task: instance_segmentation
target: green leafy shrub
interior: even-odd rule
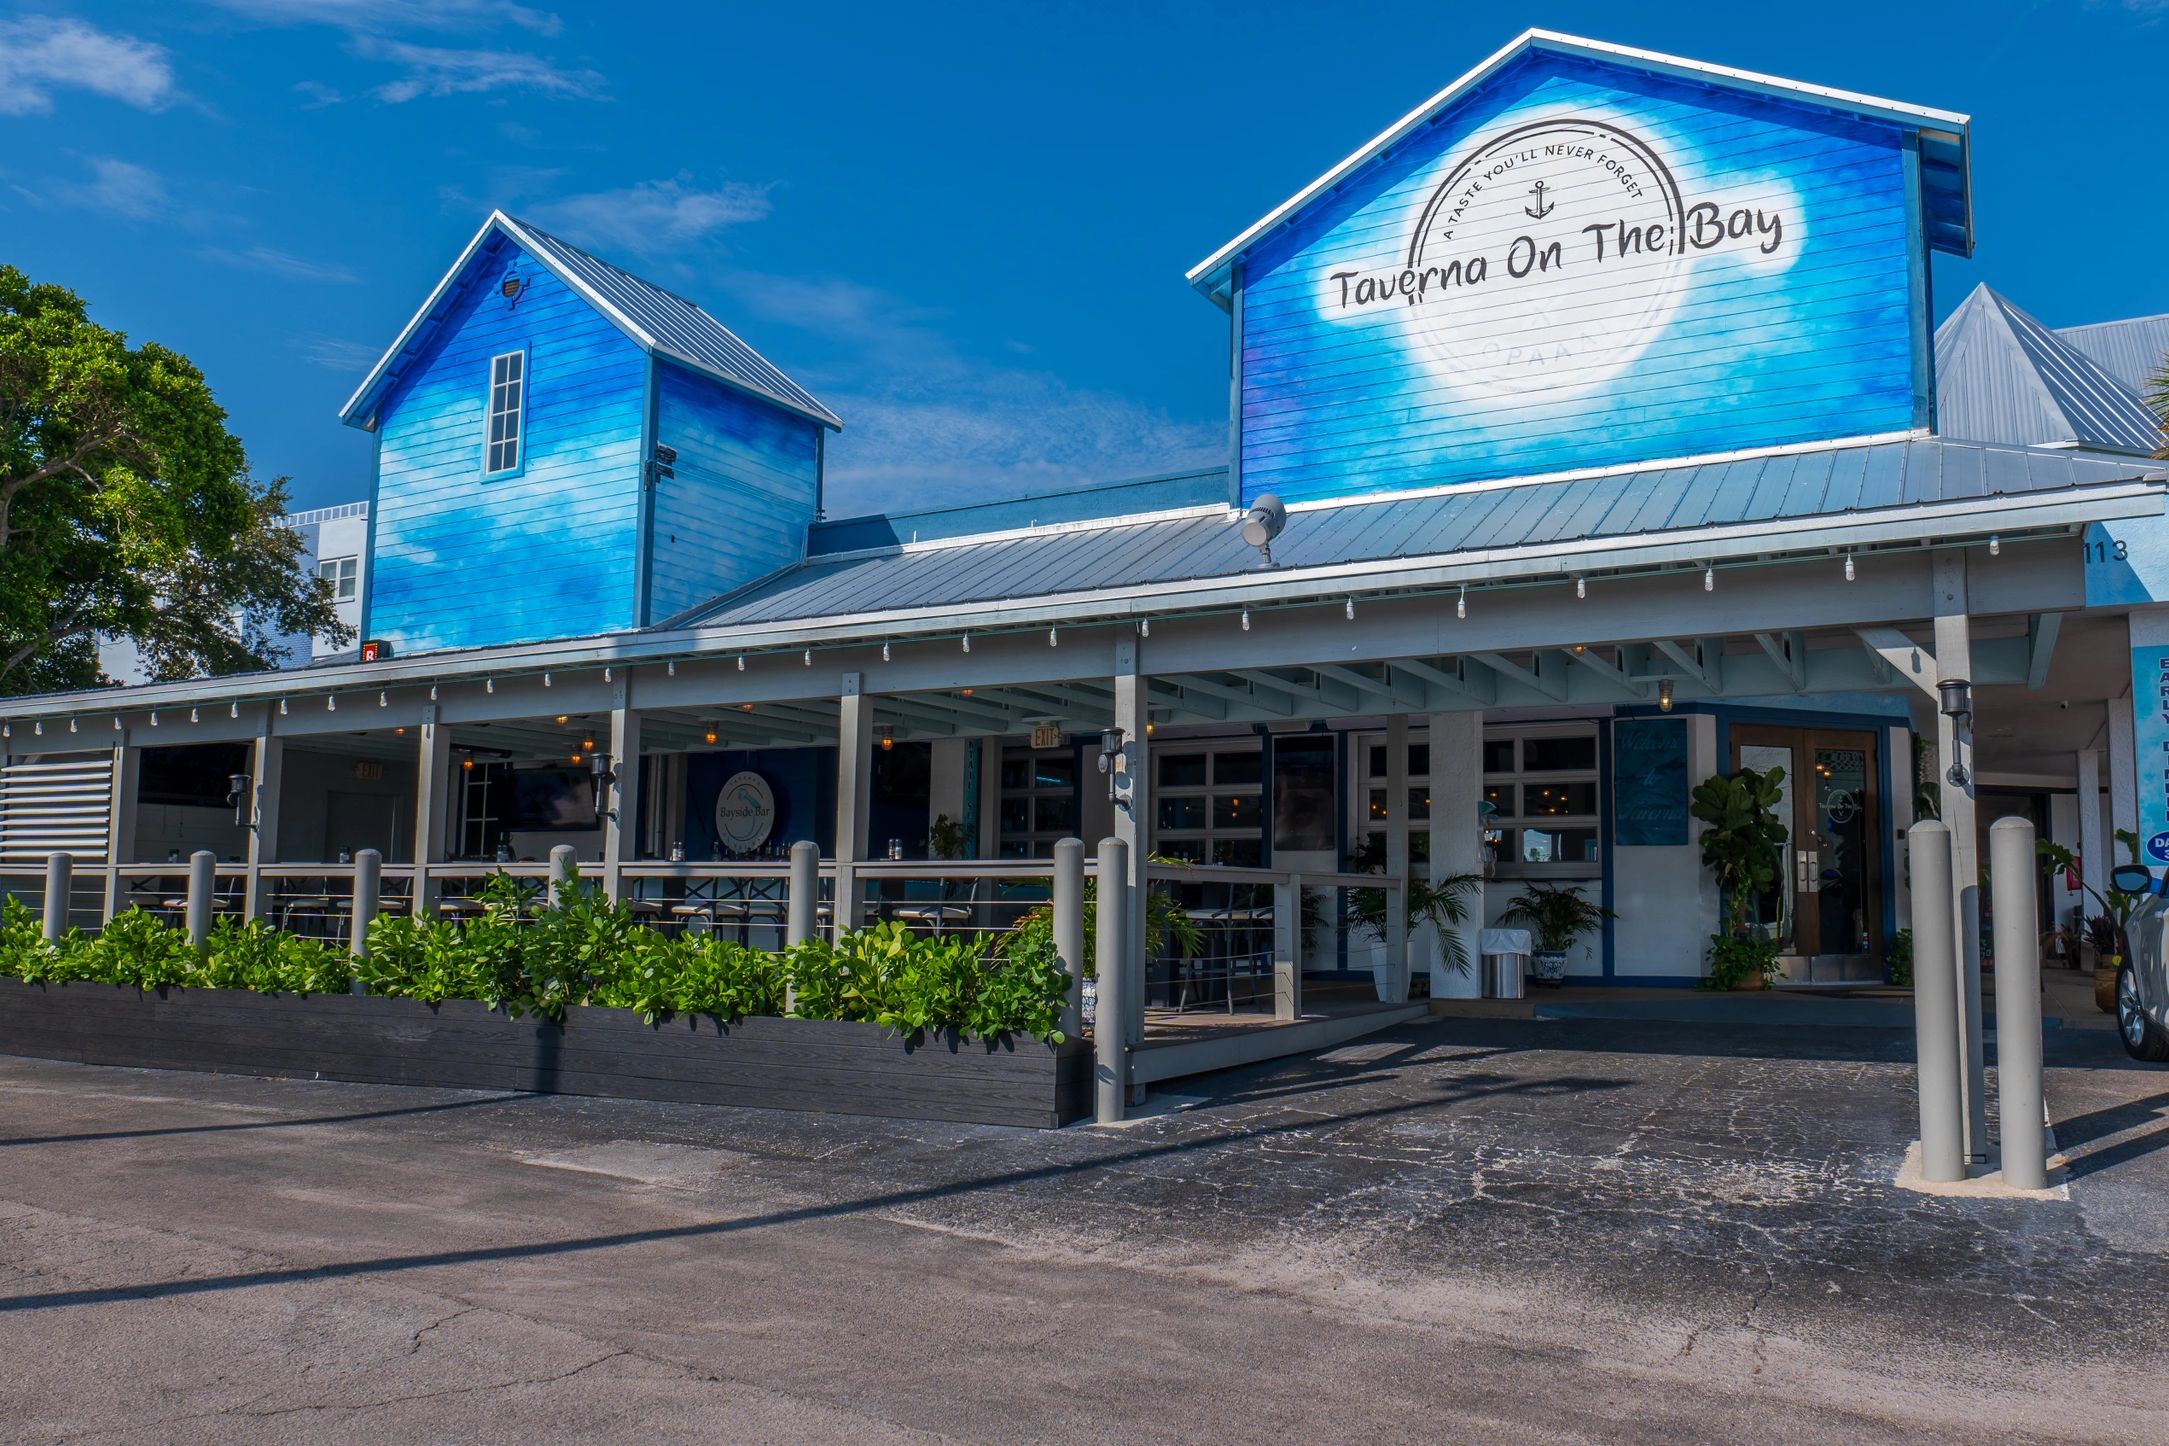
[[[184,982],[210,987],[247,989],[265,993],[346,994],[352,981],[351,962],[345,951],[318,940],[293,935],[256,920],[242,921],[229,917],[218,920],[207,939],[207,952],[195,977]]]
[[[1894,932],[1885,948],[1886,978],[1891,985],[1910,988],[1913,983],[1913,934],[1910,928],[1901,928]]]
[[[1714,990],[1728,990],[1747,987],[1752,980],[1757,987],[1765,987],[1779,971],[1778,959],[1779,947],[1776,940],[1753,935],[1721,935],[1711,935],[1708,976],[1701,982],[1703,987]]]

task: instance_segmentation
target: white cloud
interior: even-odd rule
[[[352,284],[361,280],[353,271],[335,263],[310,260],[266,246],[256,245],[237,249],[214,247],[202,249],[201,254],[208,259],[232,266],[301,281],[334,284]]]
[[[451,30],[477,24],[488,25],[506,23],[544,35],[556,35],[562,27],[558,16],[507,0],[207,0],[216,7],[271,24],[329,24],[357,30],[389,30],[406,29]]]
[[[80,89],[154,112],[169,103],[177,92],[168,53],[160,46],[69,19],[28,17],[0,22],[0,114],[38,114],[51,110],[55,89]]]
[[[807,280],[741,272],[722,277],[744,312],[818,334],[838,345],[843,359],[830,376],[812,370],[797,378],[843,417],[847,429],[826,445],[830,513],[918,507],[1218,465],[1226,459],[1226,428],[1222,419],[1189,421],[1120,393],[1075,386],[1052,372],[967,358],[935,324],[944,313],[910,305],[856,282]]]
[[[599,98],[605,90],[605,78],[593,70],[561,68],[545,58],[523,52],[442,48],[356,35],[354,52],[365,59],[386,60],[405,68],[405,75],[375,88],[371,94],[388,103],[400,103],[424,96],[440,97],[511,89],[572,98]]]
[[[57,186],[52,195],[65,205],[134,220],[148,219],[160,213],[167,204],[167,190],[161,178],[147,168],[114,158],[86,157],[91,173],[89,180]]]
[[[293,344],[309,364],[340,374],[359,376],[377,361],[382,351],[381,347],[322,334],[307,334],[294,338]]]
[[[603,249],[650,254],[672,251],[706,241],[727,228],[764,218],[771,210],[765,188],[729,182],[710,189],[697,188],[683,175],[668,180],[642,183],[616,190],[571,196],[541,206],[536,213],[542,224],[564,231],[569,238]]]

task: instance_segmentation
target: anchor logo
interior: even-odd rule
[[[1542,219],[1555,210],[1555,205],[1544,201],[1544,195],[1548,184],[1540,180],[1534,183],[1529,193],[1535,197],[1536,206],[1524,208],[1525,214],[1534,219]]]

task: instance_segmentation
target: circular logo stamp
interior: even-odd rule
[[[736,773],[726,780],[718,795],[714,818],[717,836],[726,849],[738,853],[748,852],[766,843],[773,833],[777,812],[773,789],[759,773],[748,770]]]

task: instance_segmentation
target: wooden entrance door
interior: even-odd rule
[[[1876,734],[1864,731],[1752,725],[1732,729],[1733,765],[1765,770],[1774,765],[1785,768],[1784,802],[1779,806],[1789,831],[1781,888],[1760,903],[1762,921],[1776,926],[1788,980],[1796,982],[1837,982],[1881,978],[1881,796]]]

